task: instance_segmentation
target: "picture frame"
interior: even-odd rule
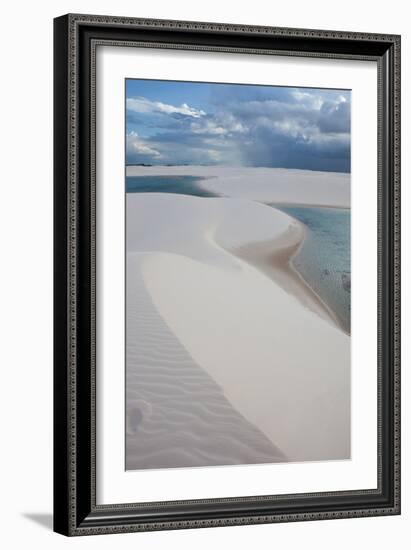
[[[54,19],[54,531],[71,536],[130,532],[391,515],[400,513],[400,37],[396,35],[315,30],[70,14]],[[96,256],[99,237],[95,199],[99,192],[96,180],[96,51],[103,43],[111,47],[152,48],[189,51],[194,55],[198,51],[311,59],[346,60],[376,63],[377,69],[377,187],[378,292],[377,379],[377,487],[346,490],[247,495],[241,494],[225,497],[140,502],[138,493],[134,501],[100,505],[96,499],[99,460],[96,440],[100,424],[97,420],[98,348],[96,333],[99,311],[96,286],[100,276]],[[156,483],[153,471],[152,483]]]

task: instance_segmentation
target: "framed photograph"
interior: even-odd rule
[[[54,530],[66,536],[400,514],[400,36],[82,15],[65,15],[54,20],[55,204]]]

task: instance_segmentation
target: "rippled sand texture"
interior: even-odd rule
[[[127,201],[127,468],[133,469],[346,459],[350,457],[350,339],[340,328],[321,302],[291,268],[289,257],[304,239],[304,231],[300,223],[277,209],[246,199],[208,198],[162,193],[128,193]]]
[[[146,290],[141,276],[144,254],[135,253],[128,256],[128,275],[133,278],[133,284],[127,286],[127,328],[126,412],[126,469],[136,469],[245,464],[258,463],[271,463],[286,460],[285,456],[265,436],[232,407],[225,397],[221,389],[205,371],[193,361],[189,354],[170,330],[157,312]]]

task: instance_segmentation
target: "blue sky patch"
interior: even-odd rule
[[[152,80],[126,79],[126,163],[131,164],[176,165],[180,164],[278,167],[341,172],[350,172],[350,129],[351,91],[339,90],[233,84],[198,83]]]

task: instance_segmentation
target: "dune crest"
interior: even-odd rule
[[[303,236],[298,223],[287,215],[269,207],[245,199],[201,198],[156,193],[152,194],[127,194],[127,247],[130,257],[139,256],[141,262],[127,268],[128,291],[133,292],[141,282],[137,274],[141,268],[142,280],[159,317],[196,364],[212,378],[235,411],[257,430],[290,461],[344,459],[350,457],[350,340],[334,323],[303,303],[301,297],[286,287],[287,274],[283,273],[282,281],[264,271],[255,243],[268,243],[275,256],[269,260],[280,265]],[[138,329],[127,313],[128,341],[135,340]],[[146,228],[155,223],[152,232]]]

